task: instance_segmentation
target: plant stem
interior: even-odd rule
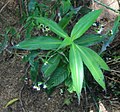
[[[104,6],[104,7],[113,11],[117,13],[118,13],[120,12],[108,6],[101,2],[97,0],[94,0],[94,2],[98,3],[100,5]]]

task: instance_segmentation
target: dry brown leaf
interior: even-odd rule
[[[99,101],[99,112],[108,112],[105,107],[101,101]]]

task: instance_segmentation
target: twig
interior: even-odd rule
[[[85,83],[91,95],[94,102],[94,106],[95,105],[97,110],[99,110],[99,109],[96,99],[95,101],[95,97],[93,91],[91,91],[91,90],[87,83]]]
[[[18,3],[20,11],[20,15],[22,18],[23,14],[22,11],[23,13],[22,6],[22,1],[20,0],[18,0]]]
[[[23,85],[20,91],[19,95],[19,99],[21,106],[21,107],[23,111],[23,112],[27,112],[26,111],[23,104],[22,97],[22,92],[25,86],[26,85]]]
[[[11,0],[8,0],[6,4],[5,2],[5,4],[0,10],[0,14],[2,12],[5,7],[9,4]]]
[[[27,0],[24,1],[25,5],[25,8],[27,16],[28,16],[28,11],[27,4]]]
[[[88,105],[88,101],[87,94],[86,87],[84,87],[85,97],[86,105]]]
[[[120,74],[120,71],[116,70],[111,69],[113,70],[110,71],[116,73]]]
[[[115,82],[120,83],[120,81],[114,79],[107,76],[104,76],[107,78]]]
[[[94,2],[98,3],[98,4],[103,6],[108,9],[110,9],[110,10],[115,12],[118,13],[120,12],[104,4],[97,0],[94,0]]]

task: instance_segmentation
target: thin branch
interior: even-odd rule
[[[107,76],[105,76],[107,79],[108,77],[108,79],[120,84],[120,81],[118,80],[116,80]]]
[[[5,2],[5,6],[4,4],[3,6],[0,10],[0,13],[2,13],[2,12],[6,6],[10,3],[10,0],[8,0],[6,4]]]
[[[97,0],[94,0],[94,2],[99,3],[97,4],[101,5],[106,8],[111,10],[112,11],[117,12],[115,13],[119,13],[120,12],[108,6]]]
[[[23,85],[20,91],[19,95],[19,99],[21,106],[21,107],[23,111],[23,112],[27,112],[26,111],[23,104],[22,97],[22,92],[24,88],[25,85]]]

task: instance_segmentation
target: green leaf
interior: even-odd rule
[[[15,98],[11,100],[5,105],[4,109],[5,108],[6,108],[14,103],[20,99],[17,98]]]
[[[35,82],[37,81],[38,74],[39,66],[39,62],[37,61],[35,61],[31,63],[30,72],[30,76],[32,81]]]
[[[103,59],[95,52],[92,50],[88,48],[84,48],[86,47],[82,48],[84,51],[88,52],[91,56],[91,57],[95,56],[93,57],[95,58],[91,58],[97,63],[99,67],[105,70],[109,71],[110,69]]]
[[[62,28],[64,29],[68,24],[72,18],[74,13],[74,11],[72,11],[68,13],[60,20],[62,21],[59,21],[58,25]]]
[[[65,86],[66,86],[69,88],[67,89],[71,94],[74,90],[73,83],[71,77],[68,77],[65,82]]]
[[[63,0],[61,1],[62,3],[60,7],[60,11],[62,15],[66,14],[69,10],[71,6],[71,4],[70,0]]]
[[[84,35],[81,37],[75,40],[75,43],[81,46],[90,46],[98,43],[103,41],[105,38],[105,36],[103,36],[96,34],[87,34],[85,35]]]
[[[118,27],[119,29],[120,23],[120,15],[117,17],[116,17],[112,30],[113,31],[113,35],[114,35],[119,31]],[[110,40],[112,43],[113,38],[111,38]]]
[[[46,84],[49,90],[50,89],[56,86],[57,86],[63,82],[64,80],[65,82],[65,80],[69,74],[68,69],[67,71],[67,67],[63,66],[64,67],[60,66],[62,67],[58,67],[51,76],[49,80],[48,80]]]
[[[114,22],[113,29],[112,27],[112,32],[108,32],[112,34],[110,34],[112,36],[108,36],[110,35],[108,33],[107,35],[108,39],[104,41],[101,51],[101,53],[106,50],[106,46],[107,48],[111,42],[115,39],[116,36],[117,38],[116,34],[118,33],[119,29],[118,29],[120,25],[120,15],[117,17],[116,18]]]
[[[37,18],[39,17],[34,17],[34,20],[35,18],[38,22],[43,24],[49,27],[51,31],[52,31],[61,37],[65,38],[68,37],[69,37],[67,33],[63,31],[61,27],[55,22],[49,19],[43,17]]]
[[[75,44],[72,44],[70,48],[70,52],[69,56],[70,66],[72,77],[73,85],[74,89],[76,92],[78,96],[79,102],[80,100],[80,95],[82,88],[84,75],[83,70],[83,65],[80,53],[78,49]]]
[[[96,53],[94,53],[95,55],[93,55],[93,51],[89,50],[90,49],[85,47],[79,46],[77,44],[77,48],[78,48],[81,55],[82,59],[84,63],[87,67],[91,73],[94,78],[103,89],[105,89],[104,75],[103,74],[100,68],[101,62],[99,65],[100,60],[99,62],[100,57],[98,56],[96,56]],[[107,65],[102,65],[102,67],[105,66]]]
[[[26,29],[25,34],[25,38],[31,38],[31,33],[34,27],[33,23],[30,23]]]
[[[78,38],[84,34],[88,29],[95,21],[101,13],[103,11],[101,10],[97,10],[93,11],[87,14],[80,19],[76,24],[73,29],[71,33],[72,40],[74,40]]]
[[[0,36],[4,36],[4,40],[1,42],[0,49],[0,53],[2,53],[2,52],[6,47],[8,43],[8,41],[9,39],[7,34],[3,34],[5,35],[0,35]]]
[[[59,47],[62,41],[53,37],[45,36],[39,36],[41,37],[36,37],[28,39],[25,40],[14,46],[13,48],[21,49],[30,50],[42,49],[43,50],[50,50],[55,49]]]
[[[26,55],[25,54],[22,60],[23,62],[27,62],[31,60],[33,60],[39,55],[40,51],[36,51],[32,50],[34,51],[30,51],[30,53]]]
[[[61,44],[57,50],[60,50],[58,49],[63,48],[73,43],[71,39],[71,38],[68,37],[64,39]]]
[[[30,0],[28,4],[28,10],[31,11],[35,10],[36,2],[37,4],[36,0]]]
[[[45,77],[49,77],[54,71],[57,67],[60,61],[60,55],[55,55],[55,56],[50,58],[47,62],[45,62],[41,68],[41,70],[43,73]]]

